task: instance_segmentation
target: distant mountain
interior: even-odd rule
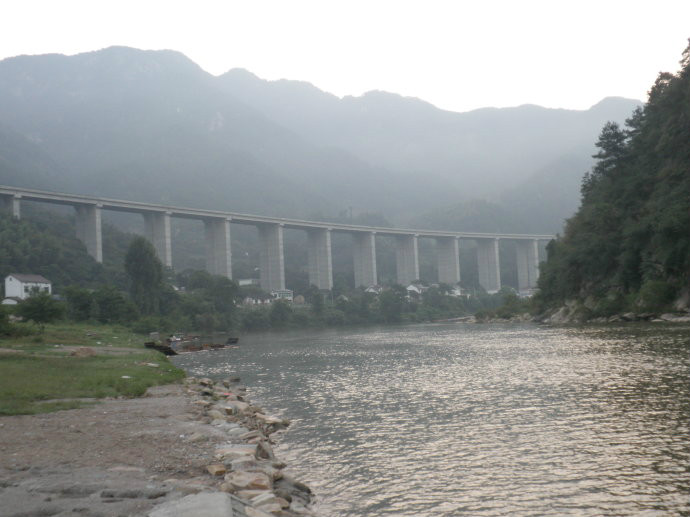
[[[384,92],[370,92],[360,97],[338,98],[302,81],[265,81],[248,72],[236,69],[216,78],[179,53],[115,47],[68,57],[60,55],[21,56],[0,61],[0,182],[51,189],[56,188],[99,195],[295,217],[317,212],[334,215],[353,206],[355,212],[380,211],[402,225],[430,209],[482,197],[526,210],[525,220],[556,228],[560,226],[564,208],[575,209],[579,191],[562,192],[564,185],[576,184],[590,165],[594,141],[606,120],[623,121],[640,102],[626,99],[607,99],[585,111],[559,110],[530,106],[503,109],[487,108],[465,113],[443,111],[424,101]],[[533,215],[531,193],[538,209]],[[554,204],[555,212],[544,210]]]

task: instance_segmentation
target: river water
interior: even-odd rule
[[[279,437],[278,455],[288,463],[290,471],[316,490],[318,514],[326,516],[623,516],[690,515],[690,327],[686,325],[639,325],[559,328],[541,327],[532,324],[480,325],[459,323],[419,325],[358,330],[297,332],[242,336],[239,349],[181,355],[174,361],[192,375],[222,378],[231,373],[241,375],[253,402],[292,420],[291,428]]]

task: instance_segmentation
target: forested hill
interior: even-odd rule
[[[563,237],[552,243],[539,283],[541,291],[539,298],[546,307],[558,307],[569,301],[579,302],[571,305],[584,316],[605,316],[624,311],[653,312],[688,305],[690,265],[690,45],[683,54],[681,70],[677,74],[661,73],[652,88],[647,104],[636,111],[623,128],[614,123],[606,123],[597,142],[596,166],[583,178],[581,207],[567,223]]]

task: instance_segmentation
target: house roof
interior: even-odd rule
[[[29,274],[22,274],[12,273],[7,276],[11,276],[22,282],[43,283],[51,284],[51,282],[47,279],[41,275]]]

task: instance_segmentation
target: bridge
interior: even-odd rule
[[[258,229],[260,245],[260,285],[269,291],[285,289],[283,229],[294,229],[306,231],[308,239],[308,271],[310,283],[321,289],[330,290],[333,286],[333,272],[331,248],[331,233],[344,232],[352,235],[355,285],[367,287],[377,284],[376,236],[392,236],[396,242],[396,270],[398,283],[405,285],[419,279],[418,238],[435,239],[439,282],[453,285],[460,282],[459,248],[461,240],[475,240],[480,285],[489,293],[497,292],[501,288],[499,241],[505,239],[515,241],[516,245],[519,290],[523,292],[536,287],[539,271],[539,242],[554,239],[552,235],[506,234],[456,232],[375,227],[262,216],[220,211],[170,206],[4,186],[0,186],[0,209],[20,219],[22,201],[32,201],[71,206],[75,208],[77,237],[84,243],[89,254],[100,263],[103,259],[101,216],[103,210],[141,214],[144,220],[145,236],[153,245],[164,266],[172,267],[171,218],[195,219],[203,222],[205,231],[207,272],[232,278],[231,228],[233,224],[253,225]]]

